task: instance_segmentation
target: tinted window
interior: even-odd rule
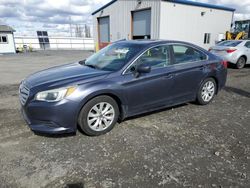
[[[242,41],[225,41],[221,42],[217,45],[220,46],[225,46],[234,47],[240,44]]]
[[[164,67],[165,67],[170,64],[169,46],[159,46],[150,49],[143,53],[140,57],[135,63],[133,67],[135,67],[139,65],[148,66],[150,66],[152,70],[153,69]]]
[[[173,49],[175,60],[175,64],[177,64],[189,62],[193,62],[197,61],[204,60],[206,59],[206,55],[199,51],[191,47],[186,46],[182,45],[173,45]]]
[[[250,42],[246,42],[245,45],[247,48],[250,48]]]

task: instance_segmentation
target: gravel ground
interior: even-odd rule
[[[75,135],[52,136],[36,135],[29,129],[21,117],[19,110],[18,91],[18,84],[23,77],[35,71],[56,65],[80,60],[89,55],[91,52],[73,51],[44,51],[28,54],[0,56],[0,170],[0,187],[23,187],[27,188],[42,187],[96,187],[100,188],[105,187],[202,187],[250,187],[250,67],[240,70],[228,69],[228,80],[226,88],[220,92],[213,102],[205,107],[190,103],[144,115],[131,118],[119,124],[108,134],[97,137],[89,137],[78,131]]]

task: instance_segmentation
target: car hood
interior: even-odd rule
[[[69,84],[74,83],[80,84],[86,82],[93,79],[93,78],[100,79],[106,76],[106,75],[110,73],[109,71],[105,71],[96,69],[80,64],[77,62],[78,63],[73,63],[59,66],[40,71],[33,74],[29,76],[25,79],[26,84],[30,87],[35,87],[43,85],[49,85],[49,87],[53,87],[59,85],[65,85]]]

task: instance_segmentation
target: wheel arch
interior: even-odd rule
[[[214,81],[216,85],[216,90],[214,94],[213,97],[218,93],[218,87],[219,89],[218,82],[218,78],[216,76],[212,75],[209,75],[207,76],[202,80],[196,95],[196,102],[199,104],[204,105],[210,103],[213,98],[210,99],[210,101],[203,101],[203,98],[201,102],[201,100],[202,96],[201,98],[201,93],[200,93],[202,89],[202,87],[206,80],[210,79],[211,81],[211,79],[214,80]]]
[[[247,62],[247,56],[243,54],[238,58],[244,57],[246,62]]]
[[[218,94],[219,90],[219,81],[217,77],[215,76],[210,76],[205,79],[210,78],[211,78],[215,80],[216,86],[216,92],[214,93]]]
[[[85,97],[86,100],[85,100],[82,102],[78,111],[77,118],[78,118],[80,113],[82,109],[85,105],[87,103],[91,100],[97,97],[102,96],[108,96],[115,100],[118,106],[119,110],[119,120],[120,120],[124,119],[125,113],[125,111],[123,105],[122,99],[116,94],[112,92],[106,92],[108,91],[104,92],[93,93]]]
[[[198,89],[199,90],[201,86],[204,81],[205,80],[211,78],[215,80],[216,86],[216,95],[218,93],[219,89],[219,79],[214,75],[208,75],[202,79],[197,90],[198,93]]]

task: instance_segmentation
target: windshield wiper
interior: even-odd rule
[[[83,64],[86,66],[96,69],[98,69],[98,67],[94,65],[88,64]]]

